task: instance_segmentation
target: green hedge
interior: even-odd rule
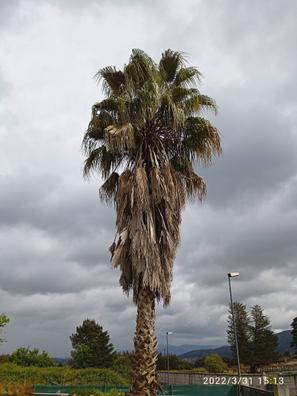
[[[57,385],[85,385],[89,384],[94,385],[128,385],[128,379],[124,377],[112,370],[108,369],[75,369],[64,367],[51,367],[47,368],[27,367],[22,367],[11,364],[2,364],[0,367],[0,383],[7,383],[20,384],[26,382],[34,384]]]

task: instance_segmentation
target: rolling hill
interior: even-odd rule
[[[215,348],[203,349],[197,349],[184,353],[177,355],[182,359],[192,361],[201,358],[210,354],[217,354],[223,357],[232,358],[232,353],[230,347],[227,345]],[[286,330],[276,334],[278,338],[278,346],[277,351],[281,353],[288,352],[293,352],[293,348],[290,346],[292,338],[290,330]]]

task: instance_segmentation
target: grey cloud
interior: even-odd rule
[[[84,183],[81,174],[77,174],[77,179],[78,183],[72,184],[68,183],[67,176],[63,177],[57,175],[39,172],[27,172],[24,175],[20,170],[13,175],[0,176],[2,188],[2,193],[0,199],[0,210],[1,224],[9,226],[26,224],[38,229],[52,233],[58,234],[62,237],[69,234],[73,237],[87,237],[87,234],[92,233],[99,228],[99,233],[104,239],[109,232],[111,239],[113,228],[112,219],[115,219],[113,208],[100,203],[99,199],[98,188],[94,183]]]
[[[20,3],[20,1],[18,0],[11,0],[9,1],[1,0],[0,5],[0,29],[3,29],[7,27],[13,18],[17,10]]]
[[[265,199],[276,191],[281,189],[282,184],[292,178],[296,173],[297,162],[296,157],[297,140],[291,120],[280,114],[280,109],[256,104],[246,107],[243,99],[239,104],[234,104],[230,107],[224,106],[221,110],[221,115],[218,119],[217,125],[222,134],[224,151],[222,158],[215,161],[215,166],[208,169],[201,168],[200,172],[208,182],[208,197],[207,202],[216,206],[245,205],[260,199]]]
[[[98,68],[110,64],[123,65],[133,47],[143,48],[157,60],[163,50],[169,47],[187,52],[190,63],[198,65],[205,76],[200,91],[214,97],[219,105],[219,116],[211,119],[221,131],[224,154],[209,168],[198,168],[208,185],[208,200],[202,205],[188,205],[183,214],[182,238],[175,264],[171,306],[167,309],[158,306],[157,334],[162,343],[167,329],[174,330],[173,342],[179,344],[187,342],[219,345],[226,342],[225,332],[228,304],[227,271],[239,270],[242,276],[233,283],[235,298],[249,305],[259,303],[271,317],[274,329],[285,329],[296,314],[296,211],[297,150],[295,69],[297,65],[295,46],[297,30],[295,26],[296,2],[289,0],[285,6],[276,0],[269,1],[269,5],[253,0],[249,4],[233,0],[208,2],[184,1],[182,7],[178,1],[132,2],[88,2],[48,0],[41,2],[28,1],[1,3],[1,17],[5,19],[1,27],[1,77],[0,139],[1,171],[0,218],[1,270],[0,291],[1,309],[11,317],[3,351],[10,351],[23,344],[47,349],[54,355],[68,355],[70,348],[69,336],[85,317],[95,318],[108,329],[116,346],[121,349],[131,347],[134,330],[135,308],[130,298],[124,297],[118,283],[119,271],[111,268],[108,248],[114,237],[115,209],[98,202],[99,179],[83,183],[80,141],[89,120],[90,105],[101,95],[92,78]]]

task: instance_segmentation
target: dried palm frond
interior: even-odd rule
[[[105,128],[105,142],[111,152],[122,152],[129,151],[134,148],[135,141],[134,138],[134,127],[129,123],[121,125],[111,125]]]
[[[104,201],[108,202],[113,198],[117,195],[116,194],[118,186],[119,175],[117,172],[113,172],[109,177],[102,185],[99,190],[99,195],[101,200],[106,200]]]

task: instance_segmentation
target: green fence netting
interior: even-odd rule
[[[179,396],[236,396],[236,387],[231,385],[212,385],[194,384],[192,385],[168,385],[163,387],[168,395]]]
[[[115,390],[121,393],[125,393],[129,390],[129,386],[118,386],[112,385],[114,386],[104,385],[50,385],[34,385],[34,393],[45,393],[43,394],[50,393],[73,393],[99,391],[108,393]]]

